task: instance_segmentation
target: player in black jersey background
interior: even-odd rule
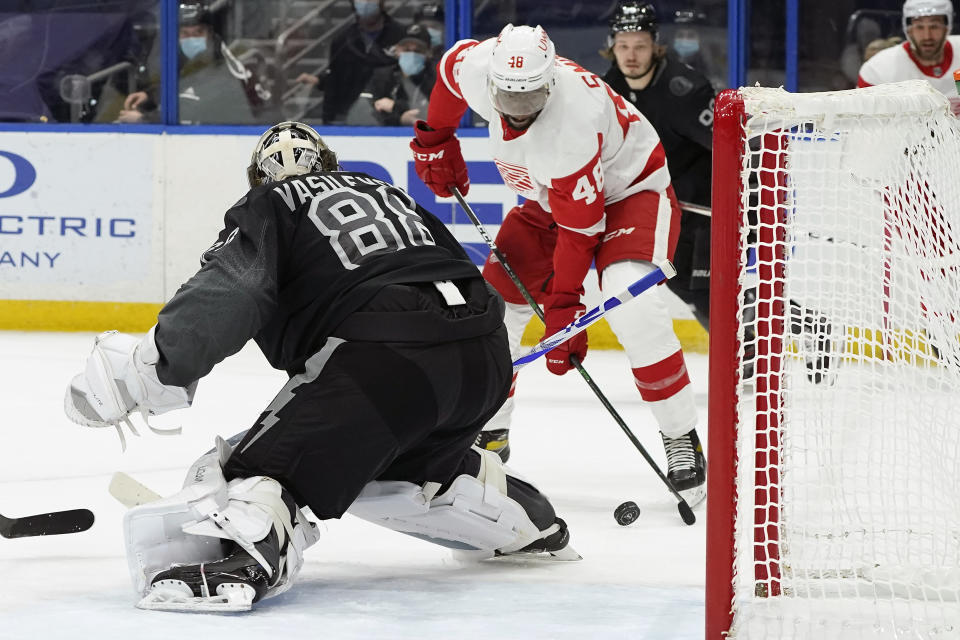
[[[711,203],[712,147],[713,110],[715,93],[709,81],[701,72],[682,62],[658,42],[658,21],[653,4],[633,0],[622,0],[612,18],[605,56],[613,61],[603,80],[613,89],[636,106],[655,128],[662,142],[673,187],[680,202],[709,208]],[[704,328],[709,326],[710,218],[685,209],[682,214],[680,235],[674,259],[679,275],[667,282],[671,290],[689,305]]]
[[[287,371],[289,380],[248,431],[224,441],[192,466],[181,493],[128,511],[124,524],[129,563],[142,608],[173,610],[240,610],[289,588],[302,563],[302,553],[318,536],[298,507],[309,507],[317,519],[337,518],[346,513],[453,548],[500,554],[549,552],[554,558],[575,559],[566,525],[536,487],[509,474],[496,454],[471,447],[482,426],[507,398],[512,372],[503,319],[503,303],[443,224],[397,187],[362,173],[340,171],[336,157],[311,127],[287,121],[269,129],[257,143],[248,173],[251,190],[227,211],[218,240],[203,254],[201,268],[162,309],[156,324],[142,340],[112,331],[99,336],[85,370],[71,381],[65,401],[68,417],[84,425],[120,427],[134,410],[145,416],[191,405],[198,380],[253,338],[273,367]]]

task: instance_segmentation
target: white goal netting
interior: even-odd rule
[[[737,286],[712,293],[737,297],[738,359],[732,366],[742,377],[736,388],[736,484],[731,638],[960,638],[960,128],[945,97],[921,81],[838,92],[793,95],[779,89],[747,88],[738,91],[744,113],[738,121],[742,143],[738,164],[740,180]]]

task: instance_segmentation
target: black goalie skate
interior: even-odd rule
[[[236,612],[250,610],[253,603],[262,599],[273,584],[283,573],[284,549],[280,547],[276,530],[272,530],[262,541],[255,543],[254,548],[270,566],[274,579],[272,580],[266,569],[248,552],[232,541],[223,541],[228,554],[224,559],[207,563],[174,566],[156,575],[151,582],[151,590],[137,606],[146,609],[176,611]]]
[[[544,536],[518,550],[504,553],[499,551],[494,552],[496,557],[520,557],[527,556],[534,557],[539,556],[548,557],[552,559],[570,561],[583,559],[569,544],[570,536],[567,524],[560,518],[556,518],[555,523],[544,532]]]

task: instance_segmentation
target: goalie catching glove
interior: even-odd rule
[[[160,356],[154,338],[156,327],[152,327],[142,340],[116,331],[105,332],[97,337],[91,355],[87,358],[85,371],[74,377],[68,386],[64,401],[65,412],[69,420],[88,427],[115,427],[125,449],[125,438],[120,423],[125,423],[135,435],[139,435],[128,416],[135,411],[140,413],[151,430],[160,434],[179,433],[179,429],[157,430],[147,422],[147,417],[190,406],[196,389],[196,382],[186,388],[162,384],[158,378],[156,368]]]

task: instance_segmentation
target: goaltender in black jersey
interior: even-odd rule
[[[305,359],[317,351],[330,335],[350,339],[416,342],[425,336],[446,339],[483,335],[494,331],[500,324],[500,301],[478,289],[477,269],[444,225],[399,188],[362,173],[323,171],[263,184],[255,177],[253,189],[225,213],[225,225],[216,243],[202,255],[200,271],[176,293],[160,313],[157,326],[174,330],[157,332],[157,345],[166,356],[157,369],[164,380],[181,387],[207,374],[216,363],[235,352],[253,336],[272,366],[292,374],[302,369]],[[414,308],[400,311],[373,299],[388,285],[400,284],[426,284],[437,292],[478,291],[461,307],[449,307],[462,317],[456,324]],[[224,318],[214,342],[195,331],[180,330],[214,317]],[[454,281],[437,288],[434,281]]]
[[[309,125],[287,121],[270,128],[257,142],[248,175],[252,189],[227,211],[217,242],[203,254],[202,267],[161,310],[156,324],[143,339],[112,331],[99,335],[85,369],[68,386],[65,402],[67,417],[86,426],[122,428],[134,411],[146,417],[191,405],[198,380],[253,338],[273,366],[286,371],[290,378],[247,430],[223,440],[193,464],[179,494],[129,509],[123,521],[128,560],[141,608],[180,611],[242,611],[289,588],[303,563],[303,551],[317,541],[317,530],[300,509],[307,506],[318,519],[338,518],[345,513],[478,557],[521,554],[576,560],[566,525],[540,491],[505,468],[497,455],[472,446],[482,426],[506,400],[513,372],[503,320],[504,304],[442,223],[395,186],[361,173],[340,171],[335,154]],[[239,427],[223,424],[227,436]]]

